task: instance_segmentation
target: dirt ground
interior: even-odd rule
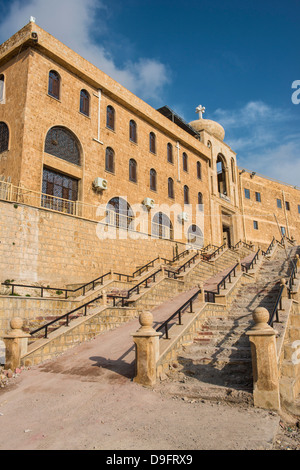
[[[289,416],[280,416],[276,413],[258,409],[246,403],[224,403],[175,395],[172,390],[172,381],[159,382],[153,389],[140,386],[132,381],[133,363],[124,361],[116,367],[116,361],[99,356],[99,342],[95,339],[69,351],[56,359],[30,369],[19,370],[8,378],[2,374],[2,386],[0,390],[0,450],[168,450],[172,451],[187,450],[245,450],[300,449],[299,421]]]

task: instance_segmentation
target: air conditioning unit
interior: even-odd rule
[[[155,202],[153,199],[149,198],[145,198],[143,202],[144,205],[149,209],[150,209],[154,208]]]
[[[106,190],[108,188],[108,184],[107,180],[98,177],[94,180],[93,185],[94,188],[100,190]]]
[[[184,212],[183,211],[180,215],[179,213],[179,220],[182,222],[188,222],[189,218],[188,213]]]

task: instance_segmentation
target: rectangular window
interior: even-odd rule
[[[245,188],[244,190],[245,194],[245,198],[250,199],[250,190]]]
[[[255,193],[256,199],[257,202],[261,202],[261,193],[259,192],[257,192]]]
[[[257,221],[253,221],[253,225],[255,230],[258,230],[258,222]]]
[[[281,199],[277,199],[277,208],[281,208],[280,209],[282,208],[282,204]]]
[[[298,212],[300,215],[300,205],[298,205]]]
[[[286,232],[285,227],[282,226],[281,228],[281,232],[282,236],[285,236]]]
[[[289,211],[290,211],[290,204],[287,200],[285,203],[286,207],[286,210]]]

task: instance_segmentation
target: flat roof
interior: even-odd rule
[[[200,140],[200,136],[199,132],[196,131],[185,121],[176,113],[169,107],[166,105],[156,110],[159,112],[169,119],[174,123],[191,135],[195,137]]]

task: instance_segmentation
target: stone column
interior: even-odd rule
[[[141,327],[137,332],[133,334],[133,340],[136,346],[136,375],[133,381],[143,385],[152,386],[156,383],[156,374],[157,376],[156,367],[157,361],[159,357],[159,337],[163,334],[157,332],[152,328],[153,320],[153,315],[149,312],[144,312],[139,315],[139,320]]]
[[[20,366],[21,361],[21,357],[25,355],[27,352],[29,334],[25,333],[22,329],[23,325],[23,320],[18,317],[13,317],[10,323],[11,331],[5,336],[3,338],[6,348],[6,357],[5,370],[10,370],[8,369],[14,370]]]
[[[253,318],[255,322],[255,326],[246,333],[249,337],[251,346],[253,377],[253,391],[254,405],[261,408],[276,410],[280,410],[279,378],[278,369],[276,343],[276,337],[277,333],[272,327],[268,325],[269,317],[269,313],[265,308],[259,307],[253,313]]]

